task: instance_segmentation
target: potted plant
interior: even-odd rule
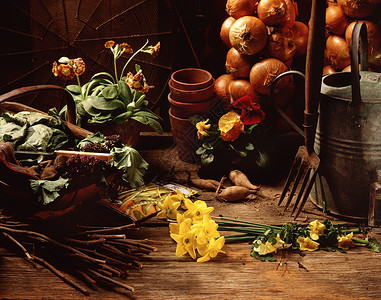
[[[85,64],[82,58],[71,59],[67,57],[61,57],[58,62],[54,62],[52,71],[54,75],[67,80],[70,80],[76,77],[77,81],[77,85],[70,85],[66,86],[66,90],[70,93],[74,100],[76,105],[77,125],[92,131],[98,131],[107,135],[116,133],[122,136],[123,143],[131,146],[135,146],[141,129],[140,124],[148,125],[154,129],[157,133],[162,133],[162,128],[160,124],[160,118],[153,112],[147,108],[148,102],[145,95],[152,86],[148,85],[141,69],[139,65],[135,65],[136,73],[134,76],[131,72],[126,73],[126,68],[131,61],[138,53],[142,52],[149,53],[155,57],[160,48],[160,42],[154,46],[148,46],[148,41],[138,50],[134,54],[132,49],[127,43],[115,44],[113,40],[105,42],[105,48],[110,50],[113,54],[114,68],[114,75],[107,72],[100,72],[92,76],[88,82],[82,85],[79,77],[85,72]],[[132,54],[119,74],[116,62],[124,53]],[[67,107],[65,106],[59,114],[62,116],[66,115]]]

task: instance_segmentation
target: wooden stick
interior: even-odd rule
[[[2,232],[2,234],[16,244],[24,253],[29,260],[33,259],[32,258],[32,257],[24,246],[17,240],[10,235],[4,232]]]
[[[89,295],[89,291],[78,284],[69,278],[62,272],[57,269],[49,263],[43,259],[36,256],[33,256],[33,260],[36,261],[47,268],[51,271],[57,276],[67,283],[71,285],[77,289],[85,295]]]
[[[130,229],[135,227],[135,224],[132,223],[132,224],[125,225],[117,227],[112,227],[97,229],[92,230],[88,230],[78,233],[80,234],[84,234],[101,233],[111,233],[123,231],[127,229]]]
[[[103,279],[109,282],[114,283],[114,284],[124,288],[130,291],[134,292],[134,288],[128,285],[111,278],[103,275],[96,271],[92,270],[88,270],[88,272],[95,276]]]

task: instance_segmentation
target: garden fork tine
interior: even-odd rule
[[[306,67],[305,98],[304,124],[305,140],[305,146],[300,146],[297,153],[279,201],[278,206],[282,203],[289,189],[292,188],[287,200],[285,210],[288,208],[296,192],[299,185],[301,184],[293,210],[291,215],[298,209],[294,219],[299,215],[307,200],[317,173],[320,161],[313,148],[315,136],[317,120],[317,112],[320,94],[322,73],[324,52],[325,28],[325,0],[312,0],[311,17],[307,48]]]

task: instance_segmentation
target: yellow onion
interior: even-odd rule
[[[237,49],[240,53],[250,55],[254,55],[262,51],[265,47],[267,42],[268,36],[267,28],[265,24],[258,18],[253,16],[245,16],[236,20],[230,29],[229,34],[229,39],[232,46]]]

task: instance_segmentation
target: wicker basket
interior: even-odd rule
[[[4,154],[0,156],[0,192],[3,200],[5,199],[8,205],[10,201],[12,206],[18,206],[17,210],[21,213],[44,219],[47,219],[63,215],[73,210],[77,205],[94,197],[102,189],[93,182],[79,182],[74,186],[72,185],[52,204],[45,206],[39,204],[35,195],[28,188],[30,179],[37,179],[32,175],[28,175],[18,163],[13,154],[13,148],[9,149],[4,145],[0,150]],[[68,122],[63,122],[75,138],[82,139],[93,132],[91,132],[75,125],[76,116],[75,113],[75,105],[71,96],[62,87],[51,85],[40,85],[20,88],[0,96],[0,112],[7,111],[14,113],[22,111],[29,111],[43,113],[47,113],[29,105],[50,108],[54,106],[49,103],[55,103],[57,109],[60,109],[63,105],[67,104],[68,110]],[[38,103],[34,103],[36,93],[43,93],[51,94],[51,96],[45,97],[47,103],[41,103],[41,96]],[[116,173],[108,175],[107,181],[110,182],[114,179]],[[58,99],[59,101],[54,102],[52,98]],[[8,179],[14,175],[11,180]],[[7,149],[6,153],[3,149]]]

